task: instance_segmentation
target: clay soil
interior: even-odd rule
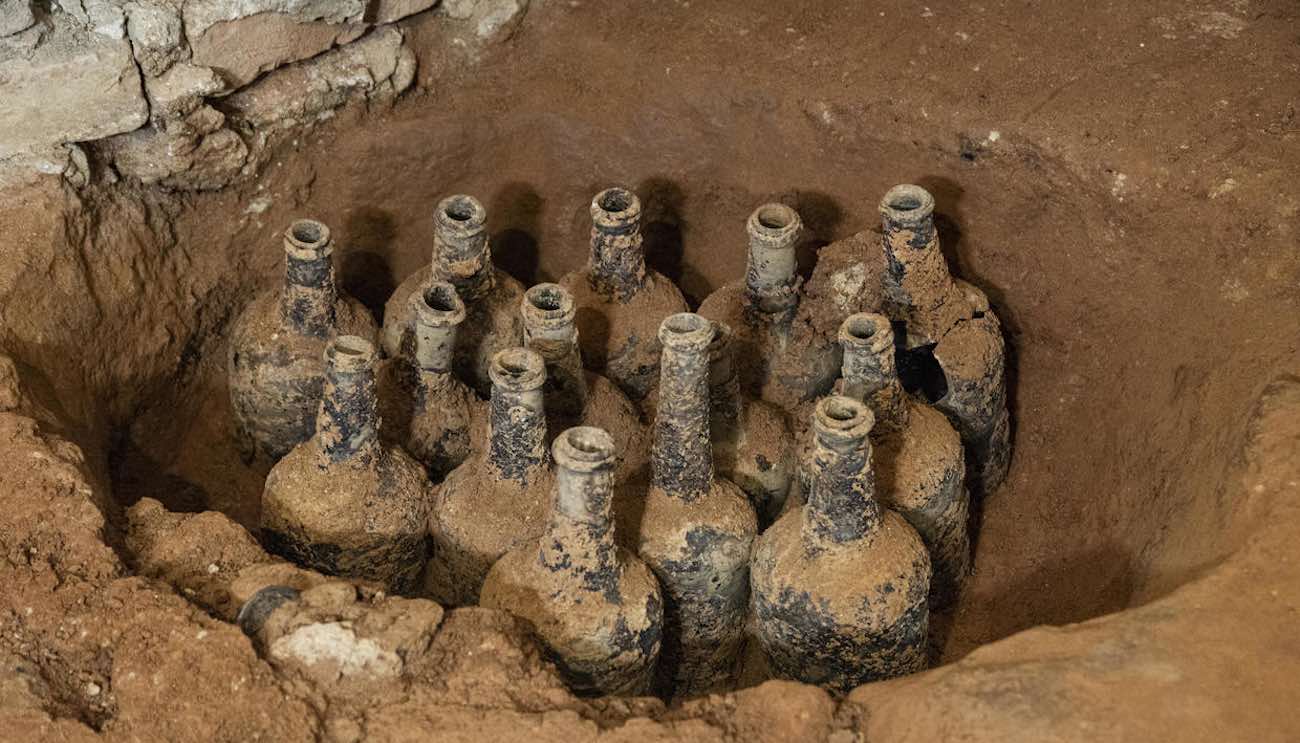
[[[8,248],[0,258],[0,345],[16,359],[24,396],[3,413],[3,574],[12,591],[0,608],[0,659],[0,700],[25,700],[0,734],[166,740],[412,739],[455,732],[465,741],[511,737],[683,739],[821,739],[842,728],[875,740],[1147,740],[1176,728],[1186,740],[1283,740],[1300,735],[1295,620],[1300,607],[1296,499],[1300,355],[1300,98],[1300,14],[1286,0],[1120,3],[686,3],[535,2],[511,37],[485,48],[452,43],[466,31],[431,13],[405,23],[420,60],[419,89],[384,111],[353,108],[289,142],[258,179],[217,193],[178,195],[100,178],[82,192],[48,181],[0,200]],[[245,466],[233,450],[223,374],[225,329],[251,295],[279,281],[279,234],[293,218],[315,217],[332,226],[343,285],[378,314],[392,289],[429,259],[433,204],[452,191],[476,194],[487,206],[496,262],[527,285],[559,277],[585,261],[591,195],[615,182],[632,186],[643,200],[650,265],[677,281],[693,305],[744,271],[745,219],[757,204],[776,199],[797,208],[811,234],[801,262],[810,271],[820,246],[878,227],[877,200],[898,182],[917,182],[935,193],[944,250],[955,273],[986,291],[1008,334],[1015,453],[1007,484],[977,504],[974,571],[954,612],[935,619],[937,671],[861,689],[839,704],[809,688],[773,684],[668,710],[655,701],[579,702],[569,697],[516,626],[454,611],[399,685],[346,691],[270,667],[231,624],[230,592],[206,595],[205,564],[232,570],[266,559],[238,526],[254,527],[266,462]],[[177,523],[126,510],[146,497],[161,501]],[[158,556],[157,530],[172,535],[167,560]]]

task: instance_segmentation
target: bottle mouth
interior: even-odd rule
[[[906,225],[916,224],[932,218],[934,207],[934,198],[925,188],[912,184],[900,184],[889,189],[881,200],[879,208],[883,216],[889,221]]]
[[[864,349],[874,354],[879,354],[891,349],[894,344],[893,330],[889,320],[883,315],[872,313],[857,313],[846,318],[841,325],[838,333],[841,344],[847,348]]]
[[[617,451],[616,443],[611,435],[600,427],[580,426],[567,429],[558,436],[552,446],[554,460],[565,468],[592,471],[605,466],[613,467]]]
[[[423,287],[412,299],[418,321],[423,325],[439,327],[457,325],[463,321],[466,315],[465,305],[453,285],[442,281],[433,281]]]
[[[576,312],[576,307],[570,292],[559,284],[549,283],[541,283],[530,288],[525,292],[522,304],[524,318],[526,325],[554,328],[572,323]]]
[[[664,345],[675,350],[694,351],[702,351],[709,347],[715,336],[714,323],[696,313],[677,313],[667,317],[662,321],[659,331],[659,338]]]
[[[752,238],[761,239],[772,247],[793,248],[795,240],[802,228],[801,219],[796,211],[790,207],[779,203],[768,203],[760,206],[752,213],[747,221],[747,230]]]
[[[319,258],[329,254],[331,246],[331,236],[329,228],[322,222],[310,219],[295,220],[285,231],[284,238],[286,249],[305,258]]]
[[[469,235],[482,230],[486,220],[486,209],[478,199],[466,194],[454,194],[440,201],[438,205],[435,219],[437,224],[440,228],[450,230],[459,234]]]
[[[590,209],[594,226],[601,230],[629,231],[638,224],[641,216],[641,204],[639,198],[631,190],[621,187],[611,187],[600,192],[593,198]]]
[[[372,368],[376,357],[376,350],[374,344],[367,340],[358,336],[344,335],[336,338],[327,345],[325,352],[325,359],[327,364],[334,372],[347,374],[363,372]]]
[[[545,363],[540,355],[529,349],[518,347],[501,350],[494,355],[489,370],[489,376],[494,386],[513,392],[524,392],[539,389],[545,381]]]
[[[815,428],[820,436],[841,440],[863,438],[869,433],[875,422],[874,414],[865,404],[852,398],[840,395],[830,395],[818,401],[814,414]]]

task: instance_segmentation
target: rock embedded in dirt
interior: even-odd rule
[[[759,206],[747,219],[748,257],[745,279],[719,287],[700,304],[700,315],[732,327],[737,368],[743,392],[771,402],[788,412],[828,391],[839,371],[839,349],[832,335],[813,323],[809,307],[802,307],[802,280],[797,273],[796,246],[803,228],[798,213],[785,205],[773,203]]]
[[[930,559],[918,534],[903,518],[877,501],[868,435],[875,419],[866,405],[844,396],[828,396],[817,403],[811,485],[805,505],[786,512],[756,543],[752,564],[752,604],[757,633],[770,666],[776,675],[818,685],[842,695],[860,684],[920,671],[926,666]]]
[[[491,568],[482,587],[481,606],[504,609],[528,621],[557,663],[570,687],[579,694],[635,695],[645,693],[650,687],[663,636],[663,600],[656,577],[640,559],[616,544],[612,511],[616,446],[613,437],[599,428],[573,427],[558,435],[552,449],[557,472],[556,496],[545,531],[540,538],[524,542],[507,553]]]
[[[518,311],[524,290],[520,282],[492,264],[486,224],[487,211],[473,196],[458,194],[443,199],[435,208],[432,263],[406,278],[386,303],[382,346],[386,355],[411,357],[414,352],[413,320],[409,305],[409,296],[431,280],[448,282],[454,285],[465,304],[468,315],[457,338],[454,363],[457,375],[484,396],[491,392],[493,381],[489,373],[494,355],[501,350],[517,346],[522,338],[522,322]]]
[[[521,347],[497,352],[491,370],[493,385],[488,414],[488,434],[485,446],[449,474],[438,489],[427,528],[433,540],[433,554],[425,573],[424,592],[444,605],[461,606],[476,604],[482,583],[492,565],[510,549],[541,534],[552,498],[555,474],[546,444],[547,430],[543,388],[546,376],[544,360],[536,353]]]
[[[584,364],[617,384],[635,402],[643,401],[657,382],[660,352],[658,324],[670,314],[687,311],[686,302],[680,291],[669,279],[646,265],[641,232],[642,206],[636,194],[625,188],[615,187],[599,192],[591,201],[592,224],[589,259],[584,269],[566,274],[559,282],[572,294],[577,308],[576,319]]]
[[[270,550],[298,564],[330,575],[379,581],[395,594],[412,594],[428,555],[427,521],[432,500],[430,484],[421,465],[399,447],[390,446],[380,439],[375,382],[376,349],[371,342],[355,336],[342,336],[330,341],[326,349],[325,387],[321,397],[315,435],[280,460],[268,475],[262,503],[261,535]]]
[[[715,473],[710,435],[709,350],[714,334],[713,323],[697,314],[679,313],[664,320],[659,334],[663,349],[651,465],[651,482],[643,501],[631,498],[621,504],[620,527],[635,535],[636,550],[660,580],[665,600],[665,633],[656,689],[665,696],[689,697],[729,688],[736,676],[743,642],[749,581],[748,560],[757,529],[757,517],[744,491]]]

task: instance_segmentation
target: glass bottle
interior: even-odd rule
[[[660,694],[677,697],[696,696],[729,687],[734,681],[744,636],[748,587],[748,558],[757,530],[757,517],[747,497],[734,483],[715,475],[710,437],[709,346],[714,335],[713,324],[699,315],[681,312],[663,320],[659,335],[663,348],[651,465],[651,484],[638,514],[626,518],[636,527],[638,553],[658,576],[665,596],[665,637],[657,684]]]
[[[640,230],[642,213],[640,200],[629,189],[614,187],[597,193],[591,204],[592,225],[589,263],[585,268],[565,275],[559,282],[572,294],[577,308],[576,320],[584,363],[616,384],[638,405],[657,382],[660,352],[657,332],[659,323],[665,316],[687,310],[686,302],[680,291],[670,280],[646,265]]]
[[[869,409],[858,401],[842,396],[827,396],[816,404],[813,427],[816,442],[809,468],[814,473],[806,504],[788,511],[757,540],[752,563],[752,603],[756,632],[774,675],[820,686],[842,694],[861,684],[922,670],[926,663],[930,561],[920,537],[901,515],[881,506],[876,497],[869,435],[874,419]]]
[[[431,280],[448,282],[455,286],[466,307],[467,318],[457,336],[453,363],[456,374],[481,395],[488,396],[491,386],[489,368],[494,354],[503,349],[518,346],[522,331],[517,309],[523,290],[521,283],[493,265],[486,226],[486,210],[478,200],[469,195],[459,194],[444,198],[435,209],[432,263],[403,281],[386,304],[382,346],[386,355],[414,357],[414,321],[408,298]]]
[[[782,204],[770,203],[758,207],[747,220],[748,261],[745,279],[721,287],[704,300],[700,307],[699,314],[730,326],[734,332],[735,360],[743,392],[774,403],[789,413],[803,403],[829,391],[839,370],[839,348],[831,333],[819,330],[808,308],[801,303],[801,279],[797,273],[796,249],[803,225],[796,211]]]
[[[269,550],[300,565],[329,575],[378,581],[394,593],[412,593],[428,553],[427,522],[433,490],[421,466],[400,448],[380,441],[375,378],[376,349],[370,341],[354,336],[339,336],[325,347],[325,385],[319,405],[315,436],[296,447],[273,467],[265,483],[260,521],[262,538]]]
[[[795,469],[795,451],[794,440],[786,414],[772,403],[748,397],[741,392],[738,376],[735,371],[730,326],[715,322],[715,334],[709,348],[710,362],[709,381],[711,405],[710,427],[714,461],[718,474],[734,483],[748,495],[762,524],[770,523],[780,512],[787,496]]]
[[[375,323],[363,305],[337,290],[332,256],[333,245],[328,227],[314,220],[298,220],[284,232],[285,273],[282,286],[258,294],[232,325],[228,349],[228,380],[238,445],[247,460],[260,453],[274,461],[313,436],[324,377],[323,355],[327,342],[341,332],[371,339],[376,335]]]
[[[513,348],[497,352],[490,370],[493,385],[488,410],[488,435],[486,445],[449,474],[438,489],[428,527],[435,547],[425,575],[425,593],[443,605],[460,606],[476,604],[487,570],[509,549],[542,533],[555,479],[546,441],[547,428],[543,392],[546,375],[543,358],[526,348]]]
[[[574,427],[557,436],[551,449],[557,470],[555,498],[544,534],[512,549],[490,569],[481,592],[481,606],[503,609],[528,621],[574,692],[586,695],[606,694],[635,695],[647,692],[659,653],[663,629],[663,602],[658,582],[644,562],[615,543],[611,504],[616,456],[614,437],[597,427]]]
[[[650,438],[648,427],[642,422],[640,410],[620,389],[604,376],[584,369],[580,348],[580,337],[575,320],[577,312],[571,293],[559,284],[542,283],[527,290],[521,303],[524,329],[525,344],[544,359],[546,367],[545,403],[549,430],[558,432],[579,425],[600,428],[613,435],[621,450],[616,471],[617,480],[623,482],[644,469],[648,461]]]
[[[919,533],[931,556],[933,572],[930,601],[932,611],[951,606],[970,567],[970,545],[968,528],[969,498],[965,485],[965,461],[960,437],[942,413],[905,393],[897,375],[894,354],[894,337],[889,320],[884,315],[863,313],[850,316],[841,325],[839,336],[844,350],[840,392],[867,404],[877,421],[871,432],[877,490],[884,504],[901,514]]]
[[[465,307],[452,284],[434,281],[409,297],[415,324],[416,345],[413,359],[394,357],[381,362],[379,370],[379,389],[385,436],[401,445],[425,466],[434,482],[439,482],[469,456],[471,421],[476,420],[481,403],[474,393],[452,373],[452,358],[458,331],[466,317]]]

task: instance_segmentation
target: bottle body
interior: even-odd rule
[[[615,447],[613,438],[601,429],[577,426],[559,434],[552,449],[557,468],[556,496],[544,535],[512,549],[491,568],[481,592],[481,605],[507,610],[529,622],[573,690],[580,694],[643,694],[649,687],[662,640],[662,599],[657,580],[643,562],[615,543],[611,510]]]
[[[492,364],[493,391],[488,410],[488,439],[484,448],[450,473],[438,489],[428,527],[435,548],[425,573],[425,593],[443,605],[460,606],[477,603],[481,586],[491,566],[514,546],[542,534],[555,477],[546,443],[546,424],[542,390],[546,371],[541,356],[520,347],[498,352]]]
[[[455,286],[465,305],[467,316],[456,339],[453,368],[457,376],[485,397],[491,390],[489,367],[496,352],[519,345],[522,329],[517,309],[524,289],[518,281],[492,264],[486,228],[486,210],[475,198],[465,195],[455,195],[442,200],[436,209],[432,261],[400,284],[386,304],[382,343],[386,356],[414,357],[415,321],[410,303],[410,297],[431,281],[445,281]]]
[[[353,336],[340,336],[326,348],[326,380],[317,418],[317,433],[278,462],[268,475],[262,500],[261,533],[269,550],[294,562],[329,575],[379,581],[395,593],[409,594],[414,590],[428,552],[427,523],[432,490],[421,466],[400,449],[380,442],[374,376],[375,348],[369,341]]]
[[[284,235],[285,277],[282,286],[258,294],[231,326],[227,362],[228,382],[239,449],[248,457],[260,454],[276,461],[313,435],[324,375],[323,355],[327,341],[337,333],[373,338],[377,330],[369,312],[357,301],[336,291],[332,259],[333,248],[328,229],[320,223],[304,219],[291,225]]]
[[[576,321],[583,360],[588,368],[605,376],[637,403],[644,399],[657,382],[661,348],[657,334],[659,323],[667,315],[687,310],[686,302],[679,289],[665,277],[645,265],[640,229],[641,205],[635,194],[624,188],[610,188],[596,195],[591,207],[593,221],[590,261],[584,269],[567,274],[559,282],[572,296],[577,308]]]
[[[806,503],[787,512],[757,540],[752,563],[752,603],[757,633],[771,668],[776,675],[819,685],[843,694],[859,684],[921,670],[924,666],[928,626],[929,557],[919,537],[903,518],[876,502],[868,433],[875,419],[864,405],[849,398],[833,395],[818,402],[814,426],[816,441],[809,468],[813,473]]]
[[[638,524],[637,551],[659,579],[665,598],[665,634],[657,685],[660,692],[675,697],[695,696],[729,687],[735,679],[744,638],[750,549],[757,532],[757,518],[747,496],[732,483],[715,475],[710,440],[710,405],[708,385],[708,348],[714,334],[712,323],[697,315],[682,313],[663,320],[659,336],[664,346],[651,466],[652,479]]]

